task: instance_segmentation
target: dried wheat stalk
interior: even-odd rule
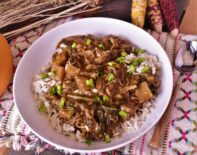
[[[86,12],[94,11],[100,8],[99,4],[104,1],[100,0],[1,0],[0,3],[0,32],[8,39],[12,38],[27,31],[40,26],[48,23],[54,20],[59,18],[71,16],[79,14],[88,13]]]

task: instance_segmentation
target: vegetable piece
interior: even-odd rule
[[[51,77],[54,77],[56,74],[56,72],[54,71],[52,71],[47,74]]]
[[[86,139],[85,143],[90,146],[92,142],[91,139]]]
[[[65,104],[65,98],[63,96],[60,100],[59,105],[60,108],[63,108]]]
[[[133,0],[132,2],[131,11],[131,15],[132,23],[142,28],[143,28],[144,24],[146,11],[147,5],[147,0]]]
[[[107,81],[110,82],[115,79],[115,77],[113,73],[109,73],[107,77]]]
[[[178,13],[175,0],[159,0],[160,5],[163,16],[166,24],[168,28],[171,33],[172,35],[173,33],[173,37],[176,37],[178,34],[179,21],[178,18]]]
[[[105,141],[106,143],[110,143],[111,142],[111,138],[107,133],[105,136]]]
[[[63,91],[63,87],[60,85],[56,85],[56,91],[58,95],[62,95]]]
[[[41,102],[38,107],[39,112],[42,112],[47,113],[47,107],[46,107],[44,102]]]
[[[129,74],[133,75],[134,74],[136,70],[136,66],[135,66],[131,64],[129,67]]]
[[[145,66],[141,69],[141,73],[145,73],[149,72],[150,68],[149,70],[149,66],[145,65],[147,66]]]
[[[144,50],[139,48],[135,48],[134,52],[135,51],[137,53],[141,54],[145,52]]]
[[[112,61],[111,61],[107,63],[109,66],[114,66],[118,65],[116,62]]]
[[[123,56],[116,58],[116,61],[121,64],[125,64],[126,62],[126,60],[124,56]]]
[[[50,88],[49,91],[48,91],[50,96],[52,96],[56,95],[57,91],[56,93],[56,87],[54,86]]]
[[[127,53],[124,51],[122,51],[121,54],[121,56],[125,57],[126,55],[127,57]]]
[[[91,87],[95,87],[93,79],[90,79],[86,80],[86,85]]]
[[[124,119],[128,117],[128,113],[126,111],[122,110],[120,110],[118,114],[123,118],[124,118]]]
[[[149,19],[150,23],[154,30],[155,30],[159,33],[162,32],[163,18],[162,20],[161,10],[159,5],[158,0],[148,0],[147,15]]]
[[[99,71],[96,73],[96,77],[98,78],[103,76],[103,72]]]
[[[103,97],[103,102],[106,103],[109,101],[109,97],[105,95]]]
[[[144,59],[146,58],[140,57],[136,58],[133,58],[131,62],[131,63],[133,66],[137,66],[146,60]]]
[[[99,44],[98,47],[101,49],[105,50],[105,46],[103,44]]]
[[[40,76],[41,79],[45,79],[49,77],[50,76],[46,73],[41,73]]]
[[[85,101],[90,102],[94,101],[93,100],[93,99],[89,97],[76,94],[68,94],[67,97],[72,99]]]
[[[73,44],[71,46],[72,48],[76,48],[77,46],[77,45],[74,41]]]
[[[93,42],[89,39],[87,39],[85,43],[87,45],[91,45],[91,42]]]
[[[103,102],[100,96],[96,96],[95,98],[94,96],[94,102],[98,102],[98,103],[102,104]]]

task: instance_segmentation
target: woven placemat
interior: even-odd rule
[[[122,148],[113,151],[102,153],[94,153],[94,155],[99,154],[112,154],[135,155],[146,155],[153,154],[157,155],[161,154],[164,155],[168,154],[172,155],[177,154],[179,155],[184,154],[193,154],[197,153],[197,113],[196,115],[197,107],[197,70],[193,74],[187,73],[181,76],[182,80],[182,84],[177,97],[175,107],[171,118],[169,122],[166,130],[164,136],[162,148],[158,150],[155,150],[147,146],[153,133],[153,129],[152,129],[134,142]],[[43,151],[47,148],[48,149],[58,149],[44,142],[34,135],[21,119],[18,113],[15,105],[13,101],[12,88],[12,81],[7,89],[5,93],[0,99],[1,110],[0,111],[0,129],[1,133],[0,138],[0,145],[4,145],[11,146],[16,150],[22,150],[20,149],[30,150],[34,149],[38,153]],[[72,18],[65,18],[67,19],[62,19],[26,33],[10,42],[10,46],[12,50],[14,62],[14,67],[16,68],[23,55],[29,46],[37,39],[42,35],[51,29],[59,25],[74,19]],[[174,61],[174,57],[179,49],[184,43],[180,41],[180,36],[175,39],[172,39],[169,34],[164,32],[160,34],[153,31],[148,31],[165,49],[170,60],[172,63]],[[60,150],[66,152],[68,150]]]

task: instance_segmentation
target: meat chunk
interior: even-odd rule
[[[56,72],[55,73],[55,79],[62,81],[63,80],[65,76],[65,72],[64,67],[58,66],[52,66],[52,71]]]
[[[139,103],[143,103],[153,98],[153,95],[149,87],[147,82],[142,82],[142,84],[141,82],[139,86],[137,90],[136,88],[136,92],[135,92],[137,97],[139,101]]]
[[[56,53],[53,55],[52,64],[58,66],[64,66],[67,60],[67,58],[65,52],[61,52],[63,53]]]
[[[70,77],[73,77],[79,74],[80,70],[80,69],[70,64],[66,64],[65,69],[66,75]]]

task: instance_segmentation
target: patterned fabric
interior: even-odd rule
[[[137,140],[131,144],[119,149],[110,152],[89,154],[90,155],[113,155],[117,154],[130,155],[192,155],[197,154],[197,87],[197,71],[192,73],[187,73],[181,76],[182,84],[177,97],[175,107],[171,118],[164,135],[163,144],[161,149],[155,150],[149,147],[148,144],[151,138],[154,128],[152,129]],[[19,150],[23,149],[28,150],[35,149],[37,153],[44,151],[46,149],[58,149],[42,141],[37,137],[33,134],[20,117],[15,106],[13,101],[12,90],[12,81],[7,89],[5,93],[0,99],[1,110],[0,111],[0,145],[12,146],[15,150]],[[28,47],[38,38],[43,34],[52,28],[65,22],[72,20],[72,18],[65,19],[59,20],[50,24],[31,31],[21,36],[10,42],[10,46],[12,50],[13,54],[14,64],[15,68]],[[165,33],[159,34],[155,32],[147,31],[163,46],[167,53],[171,62],[173,62],[174,57],[179,48],[185,43],[179,41],[180,37],[176,38],[175,40],[171,38],[169,34]],[[174,75],[177,75],[177,72],[174,72]],[[66,152],[66,150],[60,150]]]

